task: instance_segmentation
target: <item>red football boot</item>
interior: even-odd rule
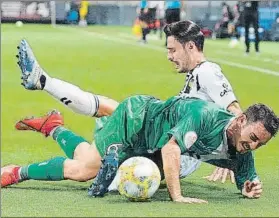
[[[36,117],[26,118],[17,122],[15,126],[16,129],[19,130],[30,130],[40,132],[44,134],[47,137],[53,129],[54,128],[58,126],[63,126],[64,124],[63,118],[59,111],[53,110],[46,115],[41,117]]]
[[[16,184],[20,182],[19,180],[19,176],[18,172],[20,168],[19,166],[15,165],[9,165],[2,168],[1,169],[1,188],[4,187],[14,184]]]

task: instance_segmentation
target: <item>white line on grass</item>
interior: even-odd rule
[[[272,75],[275,76],[279,76],[279,72],[274,71],[270,70],[257,67],[252,66],[250,65],[246,65],[238,63],[227,61],[222,59],[218,59],[214,58],[213,60],[216,62],[217,62],[231,66],[240,68],[245,69],[246,69],[259,72],[266,74]]]
[[[278,64],[278,61],[274,60],[276,59],[267,58],[263,58],[260,56],[256,57],[247,56],[243,57],[244,58],[246,58],[248,60],[254,60],[258,62],[260,61],[261,62],[272,62],[274,64]],[[225,55],[233,57],[238,57],[239,59],[240,55],[241,54],[235,54],[231,52],[221,51],[223,50],[219,50],[215,52],[215,53],[223,55]],[[242,55],[244,56],[244,54]]]
[[[268,58],[252,57],[248,56],[244,58],[246,58],[252,60],[267,62],[272,62],[274,64],[279,64],[279,61],[278,61]],[[216,51],[215,53],[229,56],[234,57],[240,57],[239,54],[234,54],[230,52],[227,52],[220,50]],[[117,35],[121,37],[121,38],[125,37],[123,38],[131,39],[135,39],[135,37],[133,35],[125,33],[118,33]],[[157,41],[161,40],[156,36],[155,38],[154,35],[151,36],[153,36],[152,39],[149,35],[149,39],[151,39],[151,41]]]
[[[166,49],[162,47],[147,44],[143,45],[133,41],[128,41],[122,38],[114,37],[109,36],[105,34],[87,31],[88,30],[83,30],[79,29],[78,31],[89,35],[94,36],[100,39],[111,41],[114,41],[120,43],[127,44],[139,47],[142,47],[154,50],[167,52],[166,51]],[[253,71],[259,72],[265,74],[276,76],[278,76],[279,78],[279,72],[274,71],[262,68],[249,65],[242,64],[224,60],[223,59],[213,58],[208,58],[212,61],[231,66],[239,68],[246,69]],[[62,27],[69,30],[73,30],[77,31],[77,29],[76,28],[66,27]]]

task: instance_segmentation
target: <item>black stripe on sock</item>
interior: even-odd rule
[[[99,100],[97,96],[95,95],[93,95],[95,99],[95,108],[96,110],[94,114],[93,115],[94,118],[97,114],[99,109]]]
[[[68,99],[65,97],[61,98],[60,101],[64,103],[65,99],[66,100]]]
[[[64,102],[66,106],[67,105],[69,104],[73,102],[70,100],[68,100]]]

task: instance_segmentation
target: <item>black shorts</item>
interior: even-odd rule
[[[165,15],[166,23],[169,24],[171,23],[180,21],[180,9],[178,8],[174,9],[166,9]]]
[[[148,13],[149,13],[150,21],[149,19],[150,23],[154,23],[156,20],[156,10],[158,9],[154,8],[149,8]]]
[[[139,21],[140,20],[148,24],[153,23],[155,22],[156,14],[156,8],[149,8],[147,13],[144,13],[144,9],[141,9],[139,17]]]
[[[150,13],[149,12],[145,13],[144,14],[144,9],[141,9],[140,11],[139,20],[145,22],[145,23],[149,23],[150,21]]]

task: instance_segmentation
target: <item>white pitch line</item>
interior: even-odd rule
[[[257,67],[252,66],[250,65],[246,65],[238,63],[227,61],[222,59],[218,59],[215,58],[210,60],[214,60],[216,62],[217,62],[231,66],[240,68],[245,69],[246,69],[259,72],[266,74],[272,75],[275,76],[279,76],[279,72],[274,71],[270,70]]]
[[[162,47],[154,45],[145,44],[145,45],[140,44],[136,42],[130,41],[128,41],[122,38],[114,37],[109,36],[105,34],[92,32],[84,30],[79,29],[78,31],[86,34],[94,36],[100,39],[111,41],[114,41],[119,43],[132,45],[134,46],[146,48],[159,51],[165,51],[166,53],[166,49]],[[258,72],[265,74],[276,76],[278,76],[279,78],[279,72],[274,71],[262,68],[249,65],[242,64],[234,62],[228,61],[222,59],[214,58],[208,58],[211,60],[215,62],[219,62],[219,63],[231,66]],[[75,30],[76,32],[76,29],[71,29],[68,27],[62,27],[69,30]]]

